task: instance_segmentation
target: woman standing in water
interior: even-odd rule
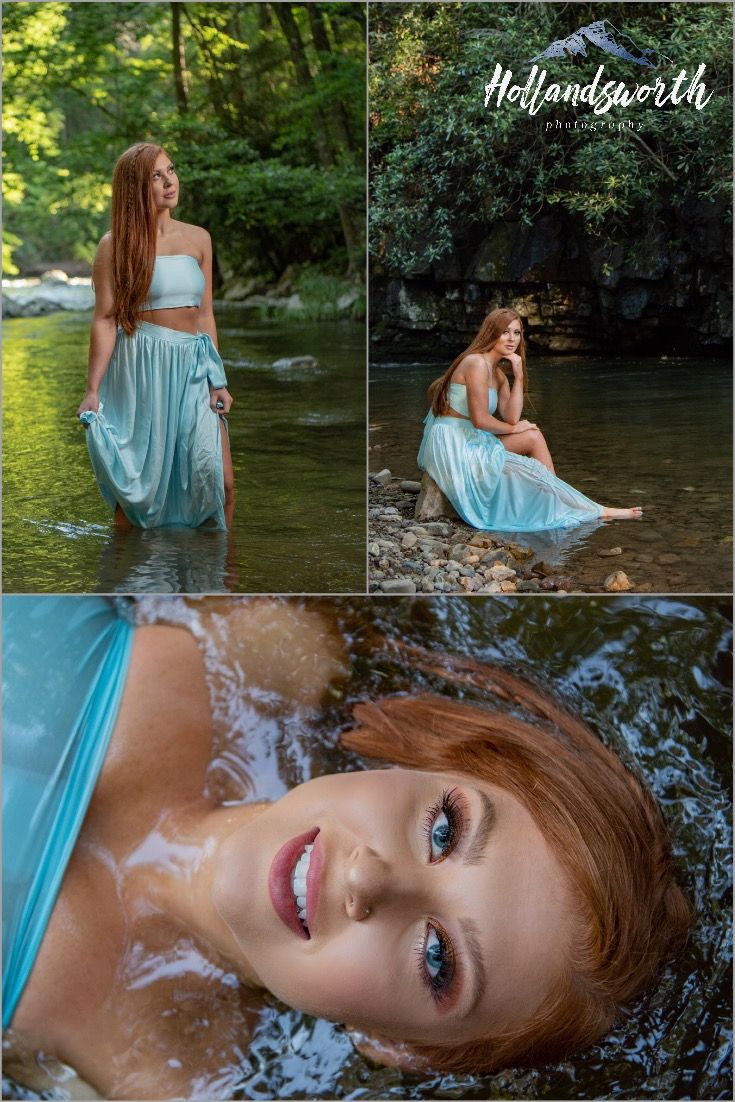
[[[193,634],[177,626],[133,626],[101,598],[5,598],[3,881],[5,1070],[29,1084],[36,1051],[58,1055],[107,1098],[230,1097],[267,993],[293,1007],[355,1028],[365,1054],[407,1068],[474,1072],[558,1060],[599,1039],[687,934],[689,911],[675,880],[664,821],[648,790],[595,735],[557,700],[511,672],[465,658],[401,644],[401,657],[422,680],[445,681],[448,693],[419,691],[358,704],[343,740],[349,748],[384,765],[316,777],[265,803],[247,780],[233,799],[233,732],[215,722],[201,646],[220,639],[215,665],[228,664],[273,724],[279,699],[302,721],[339,695],[351,663],[335,620],[296,601],[215,602]],[[475,703],[453,699],[458,687],[479,693]]]
[[[432,477],[461,517],[473,527],[525,532],[562,528],[597,519],[624,519],[641,517],[641,508],[616,509],[599,505],[555,476],[553,461],[543,435],[535,424],[521,418],[526,381],[525,348],[521,319],[514,310],[498,308],[489,313],[471,344],[428,389],[432,404],[427,416],[417,464]],[[500,365],[503,360],[511,365],[513,380],[512,388]]]
[[[234,505],[233,471],[225,419],[232,404],[220,355],[212,303],[212,253],[210,236],[205,229],[172,219],[179,197],[179,182],[173,163],[161,146],[139,142],[119,157],[113,173],[111,230],[100,241],[93,267],[95,306],[90,343],[87,391],[77,413],[87,429],[88,449],[101,492],[120,526],[230,526]]]

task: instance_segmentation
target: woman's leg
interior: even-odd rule
[[[225,501],[225,518],[228,529],[231,528],[235,501],[234,477],[228,432],[224,418],[220,417],[220,429],[221,435]]]
[[[498,438],[506,449],[511,452],[531,457],[539,461],[554,474],[555,470],[549,450],[542,432],[537,429],[530,429],[517,433],[500,435]]]
[[[119,504],[115,506],[114,519],[114,527],[120,530],[128,530],[134,527],[133,523],[128,518],[123,511]]]

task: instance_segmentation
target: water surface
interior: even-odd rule
[[[642,505],[645,514],[641,522],[612,522],[523,538],[547,561],[566,564],[570,575],[584,586],[596,587],[611,570],[623,569],[643,592],[732,592],[731,486],[732,412],[731,365],[719,361],[534,357],[529,366],[530,397],[523,416],[537,423],[546,436],[559,476],[598,502],[612,506]],[[403,478],[419,477],[416,458],[428,404],[426,388],[447,366],[446,362],[433,364],[371,364],[369,398],[371,471],[386,467]],[[622,554],[612,558],[599,558],[597,551],[621,546]]]
[[[74,415],[85,389],[89,313],[60,313],[46,317],[9,320],[3,327],[3,580],[5,592],[348,592],[365,589],[365,326],[353,322],[307,323],[264,321],[235,307],[217,315],[220,347],[235,403],[229,423],[237,494],[235,518],[231,535],[200,530],[155,530],[115,533],[91,469],[82,429]],[[274,360],[313,355],[317,367],[271,367]]]
[[[539,598],[534,599],[439,597],[396,599],[344,598],[311,602],[335,619],[351,657],[351,679],[325,712],[306,713],[272,694],[257,694],[244,683],[236,649],[249,643],[238,635],[224,601],[141,596],[134,607],[138,622],[180,622],[197,634],[204,651],[216,728],[212,773],[232,799],[277,798],[292,786],[321,774],[371,765],[339,747],[339,731],[347,726],[354,701],[421,689],[458,694],[438,679],[417,673],[395,650],[399,639],[439,651],[472,656],[525,675],[559,696],[648,781],[663,810],[674,839],[678,879],[695,908],[696,919],[689,945],[665,970],[659,987],[638,1001],[605,1041],[568,1061],[540,1070],[481,1077],[449,1075],[411,1079],[394,1070],[373,1066],[358,1055],[343,1028],[272,1003],[264,1007],[248,1051],[237,1070],[236,1098],[461,1099],[732,1098],[731,957],[731,607],[718,598]],[[368,634],[381,640],[370,650],[364,642]]]

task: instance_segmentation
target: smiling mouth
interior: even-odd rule
[[[315,912],[318,889],[319,858],[313,859],[314,844],[320,828],[316,828],[286,842],[274,857],[269,873],[268,888],[271,902],[276,913],[283,923],[302,939],[310,939],[309,915]]]

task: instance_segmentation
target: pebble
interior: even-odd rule
[[[387,594],[412,594],[416,593],[416,585],[412,580],[404,578],[397,578],[381,581],[381,591]]]
[[[680,561],[680,556],[674,553],[665,553],[658,556],[657,562],[662,565],[667,565],[676,563]]]
[[[622,554],[622,547],[617,546],[612,548],[599,550],[596,554],[600,557],[611,557],[616,556]]]
[[[517,576],[515,570],[496,562],[490,569],[489,573],[495,580],[500,581],[508,580]]]
[[[386,468],[376,473],[369,476],[374,481],[382,485],[387,485],[392,479],[392,475],[389,469]]]
[[[401,547],[405,549],[409,549],[415,546],[418,542],[418,536],[414,532],[408,531],[403,537],[401,543]]]
[[[531,592],[540,592],[541,586],[536,580],[521,580],[516,584],[517,591],[526,593]]]
[[[645,563],[651,563],[655,560],[653,554],[647,553],[639,553],[634,558],[636,562]]]
[[[409,480],[405,480],[400,483],[400,489],[406,493],[417,494],[421,491],[421,486],[420,482]]]
[[[627,591],[633,589],[634,585],[623,571],[618,571],[607,576],[604,581],[603,586],[606,592],[616,592]]]
[[[452,525],[442,522],[426,522],[423,526],[428,533],[432,535],[437,535],[447,537],[451,537],[453,534],[453,530]]]

